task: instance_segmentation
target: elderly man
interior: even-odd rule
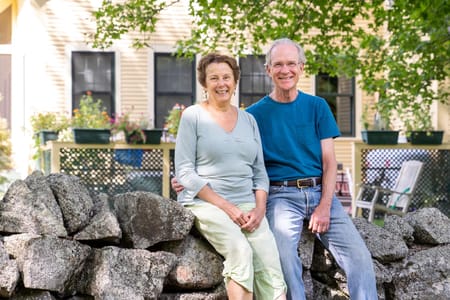
[[[288,39],[280,39],[273,42],[266,56],[266,71],[273,81],[274,87],[272,92],[247,109],[256,119],[261,134],[265,164],[270,180],[270,187],[266,214],[278,246],[284,275],[288,288],[288,298],[294,300],[305,299],[304,285],[302,279],[302,265],[297,253],[297,247],[300,239],[304,221],[309,220],[309,228],[332,254],[346,274],[351,299],[377,299],[376,283],[371,256],[364,242],[347,214],[334,194],[337,166],[334,150],[334,139],[341,134],[325,99],[303,93],[296,88],[306,60],[303,49],[299,45]]]

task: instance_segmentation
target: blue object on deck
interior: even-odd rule
[[[117,149],[114,154],[114,158],[118,163],[128,165],[135,167],[141,167],[143,158],[143,155],[144,151],[140,149]]]

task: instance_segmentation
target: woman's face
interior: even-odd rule
[[[206,67],[206,85],[205,87],[208,94],[208,101],[222,102],[231,101],[231,98],[236,88],[236,84],[231,67],[226,63],[212,63]]]

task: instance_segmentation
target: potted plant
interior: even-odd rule
[[[59,132],[63,130],[68,128],[70,124],[70,119],[64,114],[57,112],[43,112],[35,114],[31,117],[30,121],[33,132],[33,137],[37,144],[44,144],[50,140],[57,140]]]
[[[33,155],[33,159],[39,159],[42,151],[41,147],[46,144],[46,142],[53,140],[57,140],[60,132],[70,127],[70,119],[65,114],[58,112],[41,112],[31,116],[30,121],[33,133],[33,135],[35,154]]]
[[[142,117],[136,121],[131,121],[129,113],[124,113],[112,121],[112,130],[114,134],[123,134],[126,142],[130,144],[159,144],[161,140],[162,133],[162,129],[149,129],[149,123],[146,119]]]
[[[444,130],[434,130],[432,123],[432,117],[430,113],[430,105],[424,103],[420,103],[419,105],[410,109],[409,114],[403,114],[403,121],[406,129],[406,133],[407,139],[411,144],[424,144],[437,145],[442,144]]]
[[[363,125],[363,129],[361,132],[362,139],[365,143],[370,144],[398,144],[398,139],[399,131],[395,130],[391,130],[391,111],[384,106],[382,101],[376,104],[376,110],[373,117],[374,121],[370,126],[369,117],[369,107],[367,104],[364,108],[364,110],[361,116],[361,121]]]
[[[96,102],[93,100],[91,92],[87,91],[86,95],[82,96],[79,109],[74,109],[74,113],[72,119],[72,126],[75,143],[104,144],[109,144],[111,133],[111,126],[110,119],[105,109],[102,108],[102,102],[99,98]]]

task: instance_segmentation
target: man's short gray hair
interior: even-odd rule
[[[271,54],[274,48],[279,45],[282,44],[287,44],[295,46],[298,52],[298,55],[299,63],[305,64],[306,63],[306,59],[305,54],[303,49],[300,45],[288,38],[282,38],[274,41],[270,47],[266,55],[266,66],[270,66],[271,64]]]

